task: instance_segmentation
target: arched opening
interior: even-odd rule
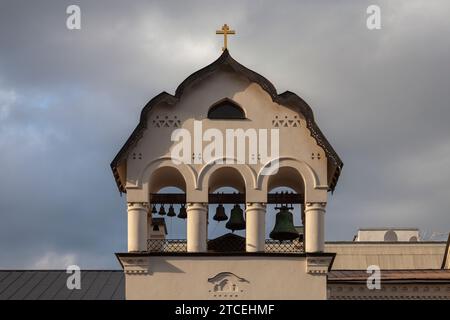
[[[182,174],[174,167],[167,166],[158,168],[151,174],[149,183],[150,201],[150,212],[152,216],[151,223],[149,218],[148,233],[148,239],[186,239],[186,217],[183,217],[183,211],[186,205],[186,182]]]
[[[185,192],[186,190],[186,182],[182,174],[174,167],[160,167],[153,172],[150,178],[150,187],[149,189],[150,193],[157,193],[162,189],[166,187],[175,187]]]
[[[233,218],[240,216],[235,214],[239,211],[235,206],[237,204],[242,211],[242,218],[245,219],[245,195],[246,185],[243,177],[237,168],[231,167],[222,167],[215,170],[210,176],[208,180],[208,191],[210,195],[208,210],[208,239],[216,239],[221,236],[231,233],[236,236],[245,237],[245,229],[237,229],[233,231],[230,228],[234,226],[229,220],[240,221],[231,218],[231,212],[234,210]],[[244,223],[245,228],[245,220]]]
[[[394,230],[390,230],[386,232],[384,236],[384,241],[390,242],[394,242],[398,241],[398,238],[397,234]]]
[[[223,120],[224,119],[228,120],[233,119],[246,119],[245,112],[237,103],[227,98],[218,102],[211,106],[208,112],[208,118],[211,119]]]
[[[213,193],[217,191],[217,189],[225,187],[229,187],[233,188],[238,192],[245,193],[245,181],[240,172],[236,168],[232,167],[221,167],[214,171],[211,175],[208,182],[208,189],[209,193]]]
[[[268,180],[267,190],[268,194],[268,204],[266,210],[266,239],[281,241],[280,238],[284,238],[290,233],[292,239],[284,239],[287,240],[293,240],[298,244],[303,243],[304,231],[304,200],[305,188],[303,179],[300,173],[295,169],[291,167],[281,167],[276,174],[270,176]],[[286,209],[292,214],[292,220],[286,220],[285,217],[291,217],[288,213],[280,222],[281,217],[277,217],[278,213]],[[270,199],[276,199],[273,201]]]
[[[276,174],[269,176],[268,186],[267,189],[269,193],[274,189],[280,187],[286,187],[291,189],[298,194],[304,194],[304,189],[305,189],[302,176],[300,174],[295,168],[289,167],[281,167]]]

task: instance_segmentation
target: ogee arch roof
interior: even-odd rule
[[[332,192],[336,185],[343,166],[343,162],[333,148],[316,124],[311,107],[301,98],[293,92],[288,91],[278,94],[273,84],[263,76],[245,67],[232,58],[228,50],[225,50],[219,58],[209,65],[197,71],[189,76],[178,86],[174,95],[164,92],[159,94],[149,101],[142,110],[139,123],[131,135],[111,163],[111,167],[120,192],[126,192],[125,185],[120,179],[118,171],[118,167],[125,161],[128,154],[131,149],[142,136],[147,126],[147,117],[152,107],[161,103],[166,103],[170,105],[176,104],[179,100],[186,88],[203,79],[217,71],[227,69],[235,72],[246,77],[249,81],[254,82],[261,86],[271,97],[273,101],[279,104],[295,108],[305,117],[307,123],[307,127],[310,131],[312,136],[316,141],[318,145],[322,147],[327,155],[329,172],[328,173],[329,188]]]

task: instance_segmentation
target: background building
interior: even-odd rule
[[[420,239],[419,229],[415,228],[368,228],[366,229],[359,229],[357,234],[354,239],[357,241],[377,241],[394,242],[399,241],[404,242],[411,241],[409,242],[419,241]]]

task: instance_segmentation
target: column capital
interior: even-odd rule
[[[324,212],[327,203],[325,202],[306,202],[305,205],[304,211],[313,210],[323,210]]]
[[[209,203],[197,202],[188,202],[187,205],[187,209],[190,208],[202,209],[207,210],[208,204]]]
[[[262,202],[247,202],[246,205],[246,211],[252,210],[256,210],[261,209],[261,210],[266,209],[266,203]]]
[[[136,209],[148,209],[149,207],[149,203],[147,202],[127,202],[127,206],[129,210]]]

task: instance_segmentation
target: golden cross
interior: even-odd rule
[[[235,31],[234,30],[230,30],[229,26],[226,24],[224,24],[221,30],[217,30],[216,33],[217,34],[223,34],[224,36],[224,46],[222,47],[222,51],[225,51],[227,48],[227,36],[230,35],[234,35],[235,33]]]

